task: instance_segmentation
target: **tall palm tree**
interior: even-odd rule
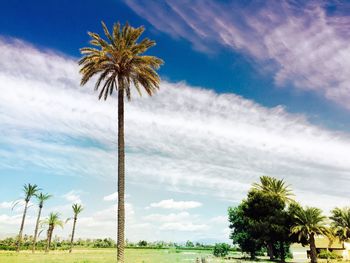
[[[38,203],[38,207],[39,207],[38,213],[35,230],[33,240],[33,244],[32,251],[34,254],[35,250],[37,237],[39,228],[39,224],[42,210],[45,200],[46,202],[50,197],[51,199],[52,195],[42,193],[38,193],[40,194],[35,195],[37,199]]]
[[[160,79],[156,71],[163,63],[162,59],[152,56],[143,55],[148,49],[157,43],[146,38],[140,41],[138,41],[144,31],[144,27],[134,28],[127,24],[122,27],[119,23],[114,24],[112,34],[102,21],[102,25],[106,39],[102,38],[98,33],[88,33],[91,38],[90,44],[96,47],[87,47],[80,49],[83,56],[79,62],[81,66],[80,73],[82,74],[81,85],[85,85],[94,75],[98,76],[95,86],[95,90],[99,90],[99,100],[103,97],[105,101],[109,95],[110,97],[115,89],[118,93],[118,208],[117,261],[124,263],[125,221],[125,164],[124,129],[124,97],[131,100],[131,86],[132,84],[141,96],[141,86],[151,96],[159,87]]]
[[[291,189],[290,190],[290,185],[286,184],[283,179],[278,179],[273,177],[267,176],[261,176],[260,179],[260,183],[255,183],[253,184],[253,188],[261,191],[275,195],[281,198],[284,202],[289,203],[293,201],[292,196],[294,196]]]
[[[326,217],[322,215],[322,211],[320,209],[312,207],[302,208],[300,207],[299,209],[295,209],[293,217],[294,217],[294,221],[291,230],[292,234],[297,234],[299,241],[303,240],[303,239],[307,241],[310,247],[310,253],[311,263],[317,263],[317,254],[315,242],[315,235],[324,235],[328,236],[329,231],[326,226]]]
[[[45,252],[49,252],[50,247],[54,229],[58,226],[60,226],[62,229],[64,225],[64,223],[60,218],[60,214],[51,212],[48,217],[43,221],[41,223],[42,226],[48,226],[47,235],[47,240],[46,245]]]
[[[83,210],[83,209],[82,205],[78,204],[73,204],[72,207],[74,215],[73,221],[73,225],[71,237],[71,241],[69,253],[71,253],[73,248],[73,244],[75,232],[76,224],[78,216]]]
[[[21,243],[22,242],[22,238],[24,226],[26,216],[29,202],[32,197],[40,190],[36,184],[25,184],[23,187],[23,191],[25,196],[24,198],[25,204],[22,219],[20,227],[20,229],[17,242],[16,251],[19,252]]]
[[[335,234],[340,240],[344,241],[350,238],[350,210],[349,206],[344,208],[336,208],[331,211],[332,216],[331,214],[330,218],[331,220],[331,225],[335,232]]]

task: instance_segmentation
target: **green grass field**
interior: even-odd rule
[[[42,252],[38,252],[33,255],[30,251],[23,251],[18,254],[15,252],[0,251],[0,263],[62,263],[108,263],[115,262],[116,254],[116,250],[110,249],[77,249],[71,254],[65,251],[51,251],[48,255]],[[233,261],[217,259],[213,258],[210,251],[189,250],[161,249],[126,249],[126,263],[166,263],[185,262],[194,263],[197,257],[207,256],[206,257],[211,260],[208,262],[213,262],[217,263],[222,262],[228,263]]]

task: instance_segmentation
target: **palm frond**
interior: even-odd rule
[[[95,47],[85,47],[79,50],[83,56],[78,62],[81,67],[80,72],[82,76],[80,84],[83,86],[89,82],[93,76],[98,76],[95,85],[95,89],[99,91],[99,99],[103,98],[105,100],[113,94],[113,90],[123,89],[125,95],[129,101],[132,95],[131,88],[132,83],[139,95],[141,95],[141,86],[151,96],[159,87],[160,79],[156,71],[164,62],[155,56],[143,55],[149,48],[155,45],[155,42],[146,38],[139,41],[141,36],[144,31],[143,27],[134,28],[127,24],[122,27],[119,23],[113,25],[113,31],[109,31],[105,23],[102,21],[102,26],[106,39],[103,39],[98,33],[88,32],[91,39],[90,44]]]

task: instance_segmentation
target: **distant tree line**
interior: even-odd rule
[[[188,240],[185,244],[183,244],[172,242],[159,241],[149,242],[142,240],[135,242],[131,242],[126,239],[125,247],[129,248],[160,249],[170,249],[168,248],[181,249],[211,250],[215,247],[212,245],[206,245],[198,242],[194,243]],[[116,248],[116,243],[114,239],[108,238],[98,239],[78,239],[73,242],[74,247],[79,248]],[[51,245],[51,250],[70,250],[71,246],[71,239],[61,239],[56,236],[52,238]],[[0,240],[0,250],[16,250],[17,238],[10,237]],[[34,238],[32,235],[24,235],[22,239],[21,248],[23,250],[31,250]],[[38,240],[36,243],[36,250],[46,250],[46,239],[42,240]]]
[[[230,207],[228,211],[230,227],[232,229],[230,238],[232,239],[234,244],[238,245],[242,251],[248,253],[252,259],[265,250],[272,261],[278,259],[282,262],[285,262],[285,258],[289,255],[289,248],[292,243],[300,243],[303,245],[308,245],[310,249],[310,258],[312,263],[317,263],[317,256],[321,257],[326,254],[318,255],[315,242],[315,236],[322,235],[329,238],[329,247],[336,238],[343,242],[350,238],[350,208],[336,208],[331,211],[331,217],[327,219],[322,213],[320,209],[313,207],[303,207],[293,200],[293,194],[289,186],[282,180],[266,176],[262,176],[259,183],[255,183],[249,191],[246,198],[236,207]]]
[[[78,239],[73,242],[74,247],[83,248],[116,248],[116,243],[113,239],[109,238],[105,238],[103,239]],[[56,236],[52,238],[50,250],[65,250],[70,251],[72,243],[70,239],[64,239],[62,240]],[[0,241],[0,250],[16,250],[16,245],[17,239],[12,237],[6,238]],[[33,236],[24,235],[22,241],[21,250],[28,250],[32,249],[33,240]],[[44,240],[38,240],[36,244],[36,249],[42,251],[46,250],[46,242],[45,238]]]

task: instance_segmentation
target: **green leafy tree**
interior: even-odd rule
[[[213,249],[213,255],[216,257],[224,257],[228,255],[230,249],[230,245],[229,245],[225,243],[216,243]]]
[[[242,251],[250,254],[251,259],[254,259],[256,256],[256,254],[262,247],[264,245],[262,240],[260,238],[256,238],[254,226],[253,222],[244,214],[247,208],[247,202],[243,200],[240,205],[236,207],[231,207],[228,209],[229,221],[230,225],[229,226],[232,230],[230,237],[233,241],[234,244],[238,244]]]
[[[306,241],[310,247],[310,253],[311,263],[317,263],[317,254],[315,242],[315,235],[328,235],[329,231],[326,226],[326,217],[322,215],[322,211],[320,209],[312,207],[308,207],[304,208],[295,206],[293,213],[293,223],[291,229],[292,234],[296,234],[300,242]]]
[[[78,216],[83,210],[83,208],[81,204],[73,204],[72,207],[74,215],[73,220],[73,226],[72,231],[70,244],[70,248],[69,253],[71,253],[73,248],[74,237],[75,233],[76,225],[78,217]]]
[[[253,254],[265,246],[272,261],[276,257],[280,258],[282,262],[284,261],[292,239],[289,235],[292,219],[287,209],[287,204],[291,203],[292,190],[284,181],[272,177],[262,176],[259,183],[254,183],[251,190],[248,193],[247,199],[243,201],[238,208],[229,210],[229,216],[230,226],[233,230],[231,237],[241,247],[243,251],[250,253],[253,258]]]
[[[59,227],[63,228],[64,224],[64,223],[60,218],[60,214],[51,212],[48,217],[43,221],[41,223],[42,226],[48,226],[47,232],[47,236],[45,252],[47,252],[48,253],[51,246],[51,243],[53,235],[54,229],[59,226]]]
[[[194,245],[192,241],[188,240],[185,245],[186,247],[190,248],[194,247]]]
[[[141,240],[138,242],[138,246],[141,247],[147,247],[148,244],[147,241],[143,240]]]
[[[16,251],[19,252],[22,240],[22,238],[24,227],[25,220],[28,208],[28,206],[29,202],[34,195],[40,190],[36,184],[32,185],[33,184],[25,184],[23,188],[24,195],[26,196],[24,198],[25,204],[22,219],[20,227],[20,229],[17,242]]]
[[[282,262],[285,260],[286,252],[285,254],[286,246],[288,251],[290,241],[289,236],[291,222],[284,200],[270,193],[252,189],[248,194],[245,208],[243,211],[245,217],[247,217],[251,225],[252,231],[251,233],[255,239],[260,239],[267,247],[269,256],[272,260],[276,255],[280,258]]]
[[[131,100],[131,86],[132,84],[141,96],[141,86],[151,96],[159,87],[160,79],[156,71],[163,63],[162,59],[152,56],[143,55],[149,48],[155,45],[155,41],[152,41],[146,38],[140,41],[138,41],[144,31],[144,27],[134,28],[127,24],[122,29],[119,23],[115,24],[111,34],[107,29],[106,25],[102,22],[104,32],[106,39],[102,38],[99,34],[88,32],[91,39],[90,44],[96,47],[88,47],[80,49],[83,56],[79,62],[81,66],[80,73],[82,74],[81,85],[85,85],[93,76],[98,76],[95,85],[95,90],[100,90],[99,99],[104,98],[105,100],[111,95],[115,89],[118,93],[118,217],[117,240],[117,262],[124,263],[125,223],[125,160],[124,127],[124,97]]]
[[[38,208],[39,206],[38,214],[37,218],[36,223],[33,240],[32,252],[34,253],[36,248],[36,243],[38,234],[39,226],[41,215],[42,209],[45,201],[46,201],[53,196],[52,195],[41,193],[37,194],[35,196],[38,202]]]

